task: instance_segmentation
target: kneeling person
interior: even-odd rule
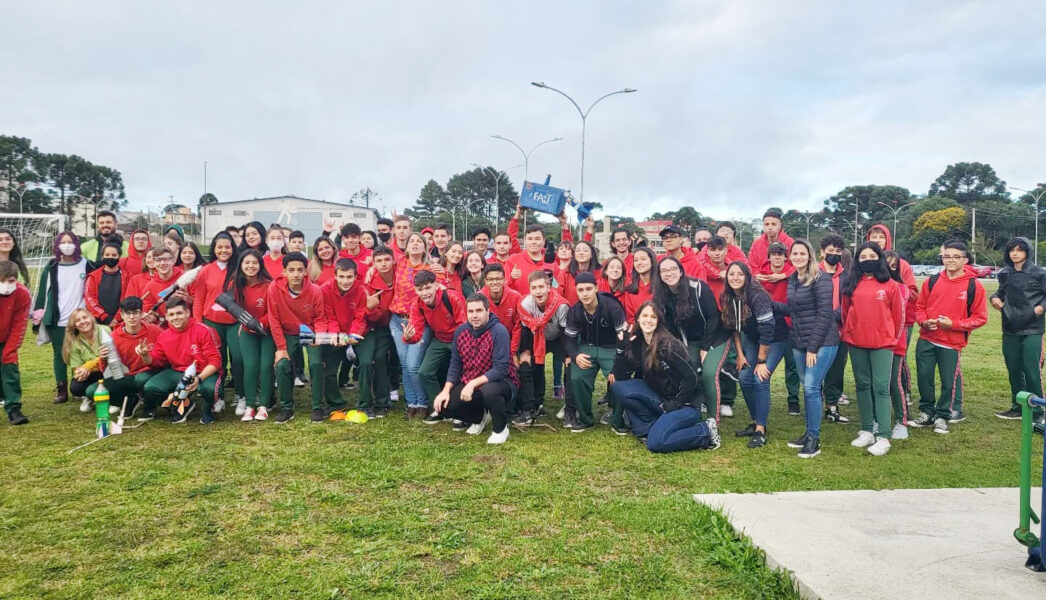
[[[509,438],[507,406],[518,388],[516,368],[511,358],[511,339],[507,330],[490,311],[488,298],[479,293],[471,295],[467,302],[467,322],[457,327],[453,337],[450,362],[444,387],[435,397],[434,408],[439,417],[460,420],[470,425],[466,433],[479,435],[489,421],[494,432],[488,437],[488,444],[502,444]]]

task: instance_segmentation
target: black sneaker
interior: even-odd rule
[[[427,416],[423,419],[423,423],[427,425],[432,425],[437,424],[445,420],[438,412],[433,411]],[[423,409],[416,409],[419,410],[425,410]]]
[[[848,418],[840,414],[838,410],[829,408],[825,410],[824,419],[825,420],[830,422],[846,424],[850,422]]]
[[[571,433],[583,433],[589,430],[594,428],[594,425],[586,425],[578,423],[571,428]]]
[[[799,449],[803,448],[806,444],[809,437],[805,432],[800,438],[787,442],[787,447],[795,449]]]
[[[283,409],[277,417],[276,416],[275,423],[278,424],[284,424],[294,419],[294,409]]]
[[[145,422],[153,420],[155,418],[156,410],[151,408],[146,408],[143,412],[142,416],[138,417],[137,420],[139,422]]]
[[[545,405],[540,405],[536,411],[536,417],[534,418],[540,418],[546,416],[548,414],[544,406]]]
[[[620,436],[630,435],[631,429],[622,425],[622,426],[612,426],[611,427],[614,433]]]
[[[310,415],[310,419],[312,423],[321,423],[326,420],[328,415],[324,409],[320,408],[311,411]]]
[[[142,404],[136,396],[132,396],[127,399],[127,404],[124,410],[123,417],[126,419],[132,418],[137,410]]]
[[[388,407],[380,407],[374,409],[374,418],[385,418],[389,411]]]
[[[608,395],[604,395],[598,402],[597,404],[602,405],[607,405],[609,404],[609,400]]]
[[[1012,409],[1008,409],[1010,410],[995,413],[995,416],[1001,419],[1008,420],[1022,420],[1022,411],[1019,409]]]
[[[470,426],[464,422],[460,420],[454,419],[452,422],[452,431],[463,431]]]
[[[967,416],[965,412],[960,410],[956,411],[954,410],[950,412],[950,417],[948,420],[949,423],[960,423],[966,420]]]
[[[919,413],[916,419],[908,421],[907,426],[912,427],[919,428],[929,426],[934,424],[934,418],[926,413]]]
[[[756,427],[754,423],[750,423],[745,429],[735,432],[735,437],[749,437],[753,436],[756,432]]]
[[[537,413],[535,412],[523,410],[515,415],[512,420],[512,424],[518,427],[530,427],[537,418]]]
[[[747,447],[751,449],[760,448],[766,446],[766,437],[765,432],[755,431],[749,440]]]
[[[170,423],[174,424],[178,424],[185,423],[188,419],[189,415],[195,410],[196,406],[196,402],[191,402],[181,415],[176,411],[178,410],[173,411]]]
[[[803,447],[797,455],[798,457],[803,459],[817,457],[820,453],[820,448],[819,439],[814,437],[808,437]]]
[[[567,411],[564,415],[563,424],[564,429],[572,429],[578,426],[577,416],[574,412]]]
[[[739,382],[739,377],[736,365],[732,364],[728,365],[724,365],[720,370],[720,374],[724,375],[728,378],[735,382]]]
[[[599,424],[604,425],[610,425],[611,420],[612,416],[612,413],[608,411],[601,416],[599,420]]]
[[[20,411],[19,407],[16,406],[8,411],[8,418],[11,425],[15,426],[27,424],[29,421],[27,417]]]
[[[374,410],[370,408],[367,408],[363,410],[364,414],[367,416],[368,420],[376,418],[376,414]]]
[[[209,425],[216,421],[216,418],[212,412],[206,409],[201,416],[200,423],[204,425]]]
[[[788,414],[790,415],[797,416],[801,414],[800,407],[799,403],[788,403]]]

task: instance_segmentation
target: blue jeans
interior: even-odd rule
[[[401,373],[407,407],[427,407],[428,402],[421,384],[419,376],[419,370],[427,348],[432,338],[432,332],[430,328],[426,327],[419,342],[410,345],[403,341],[403,330],[407,320],[398,315],[392,314],[390,322],[390,328],[401,366]]]
[[[816,365],[810,368],[806,367],[806,351],[793,349],[796,370],[803,383],[806,426],[806,435],[812,437],[819,438],[822,415],[821,411],[822,399],[821,391],[823,381],[834,360],[838,350],[838,346],[829,346],[818,349],[816,357]]]
[[[615,383],[611,388],[611,393],[614,400],[622,405],[633,431],[637,437],[647,436],[647,446],[650,451],[662,453],[706,448],[711,445],[711,437],[708,425],[701,418],[700,411],[689,405],[666,414],[661,407],[661,398],[642,379],[633,379]]]
[[[769,376],[765,381],[761,381],[755,376],[754,371],[759,354],[759,347],[758,340],[750,338],[746,335],[742,335],[742,347],[748,366],[739,373],[740,385],[751,417],[757,426],[766,426],[770,405],[770,381]],[[766,361],[766,366],[771,376],[783,357],[786,345],[784,341],[770,343]]]

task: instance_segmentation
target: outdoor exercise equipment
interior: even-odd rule
[[[1034,433],[1033,407],[1046,408],[1046,400],[1027,392],[1022,392],[1017,395],[1017,401],[1022,411],[1022,428],[1020,466],[1020,523],[1014,534],[1017,540],[1029,549],[1029,557],[1025,567],[1038,572],[1046,572],[1046,555],[1044,545],[1046,541],[1046,523],[1040,523],[1039,515],[1046,514],[1046,494],[1043,494],[1043,504],[1037,516],[1031,505],[1032,467],[1032,445]],[[1040,524],[1040,538],[1031,531],[1031,522]],[[1046,482],[1046,461],[1044,461],[1043,474]]]

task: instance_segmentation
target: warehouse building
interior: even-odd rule
[[[241,226],[250,221],[258,221],[267,227],[274,223],[295,230],[301,230],[310,246],[315,239],[321,235],[325,221],[332,221],[338,226],[350,222],[356,223],[364,230],[375,230],[379,216],[378,210],[372,208],[287,195],[283,196],[214,203],[203,207],[203,239],[209,241],[219,232],[231,225]]]

